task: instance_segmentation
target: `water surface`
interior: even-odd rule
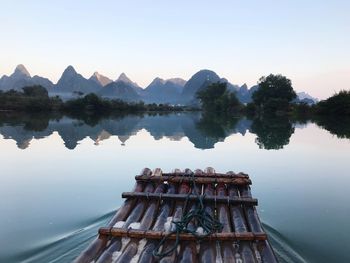
[[[203,116],[199,113],[181,113],[165,115],[138,115],[118,116],[102,119],[83,116],[80,120],[62,116],[8,116],[0,116],[0,212],[0,262],[70,262],[88,245],[99,227],[106,224],[115,210],[122,203],[121,192],[130,190],[134,184],[134,177],[144,167],[159,167],[166,171],[176,168],[204,168],[210,165],[220,172],[232,170],[236,172],[242,171],[248,173],[253,180],[252,193],[259,201],[258,211],[275,249],[282,262],[350,262],[349,222],[350,214],[350,196],[348,192],[350,160],[349,126],[343,123],[338,127],[336,123],[325,120],[314,123],[296,123],[285,118],[253,120],[242,118],[225,118],[218,116]]]

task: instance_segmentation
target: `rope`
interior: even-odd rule
[[[198,240],[211,234],[222,231],[223,225],[206,211],[203,202],[205,195],[200,195],[197,191],[197,189],[193,173],[191,173],[191,183],[198,201],[198,205],[193,209],[182,215],[181,219],[178,221],[171,221],[175,225],[175,229],[165,236],[164,236],[156,247],[153,252],[153,256],[158,258],[162,258],[171,255],[177,248],[180,242],[180,233],[189,233],[196,237]],[[161,252],[160,249],[167,240],[168,240],[169,236],[175,234],[176,234],[176,239],[174,243],[168,250]],[[204,235],[199,235],[195,230],[191,230],[188,226],[192,222],[197,222],[195,229],[201,226],[206,234]],[[185,212],[189,199],[189,193],[185,202],[184,210]]]

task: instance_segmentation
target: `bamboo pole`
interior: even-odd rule
[[[202,263],[211,263],[216,261],[216,249],[215,242],[208,241],[204,241],[200,243],[199,257],[199,261]],[[203,194],[207,196],[213,196],[215,193],[214,185],[212,184],[206,184],[205,186],[204,184]],[[213,205],[214,204],[205,204],[205,212],[214,219],[214,215],[215,211]],[[203,173],[202,171],[198,171],[198,173]]]
[[[195,240],[191,241],[186,241],[181,243],[180,246],[180,250],[179,254],[177,258],[177,262],[181,263],[190,262],[194,262],[194,263],[198,261],[196,248],[196,244]],[[191,194],[195,196],[201,195],[201,191],[203,185],[194,183],[195,184],[192,184]],[[196,210],[197,206],[198,199],[192,201],[190,201],[188,205],[188,210],[184,212],[190,213]],[[196,224],[195,220],[191,220],[187,226],[187,228],[191,231],[196,231]],[[193,173],[190,169],[186,169],[186,174],[191,174],[192,179],[194,175]]]
[[[155,223],[152,229],[154,231],[165,231],[164,226],[166,222],[168,217],[171,213],[172,212],[173,204],[170,200],[165,200],[167,201],[163,201],[161,206]],[[151,263],[155,262],[155,258],[153,256],[153,252],[158,244],[159,240],[151,239],[149,239],[141,253],[138,263]],[[169,184],[168,188],[167,193],[175,193],[175,187],[173,184]]]
[[[218,218],[220,222],[223,226],[221,234],[225,234],[232,233],[229,214],[229,208],[228,204],[224,204],[220,203],[217,207],[217,212]],[[232,242],[226,241],[222,241],[220,244],[221,250],[221,254],[223,263],[230,262],[234,259],[234,248]],[[216,188],[216,195],[219,197],[223,197],[227,198],[227,192],[226,188],[224,184],[218,184]]]
[[[136,203],[128,217],[126,219],[122,227],[122,228],[127,229],[131,223],[138,222],[140,219],[144,211],[145,207],[147,203],[144,199],[140,202],[136,202]],[[97,263],[100,263],[111,262],[112,260],[113,253],[120,250],[121,248],[121,242],[120,238],[118,239],[112,239],[110,244],[107,249],[103,252],[99,258],[98,257]],[[144,192],[141,192],[146,194],[148,193],[152,193],[154,190],[154,186],[152,183],[148,183],[145,187]]]
[[[156,215],[157,209],[159,202],[152,200],[148,205],[140,223],[139,231],[140,230],[148,230],[151,226],[153,222]],[[138,251],[139,239],[133,237],[124,249],[122,253],[115,262],[117,263],[130,262],[132,258],[136,255],[137,251]],[[165,190],[165,184],[161,184],[156,187],[155,193],[163,193]],[[156,175],[154,176],[159,176],[159,174],[157,174],[157,169],[154,174]],[[160,170],[160,174],[161,176],[161,172]]]
[[[183,213],[184,205],[184,201],[182,200],[176,200],[175,206],[174,208],[173,217],[172,221],[179,221],[181,218]],[[183,182],[179,184],[178,190],[178,194],[187,195],[190,191],[190,187],[188,183]],[[175,261],[176,257],[177,251],[176,251],[171,254],[160,259],[159,262],[162,263],[172,263]],[[168,240],[168,241],[164,243],[163,247],[162,252],[166,251],[173,246],[175,241],[173,240]],[[174,231],[175,230],[175,226],[173,225],[172,224],[170,231]]]
[[[90,244],[79,256],[74,262],[77,263],[85,263],[89,262],[89,263],[99,256],[107,244],[108,238],[104,236],[102,237],[98,237],[93,240]],[[116,213],[110,221],[107,226],[111,227],[118,221],[124,220],[130,212],[136,201],[134,198],[131,198],[126,200],[122,206],[118,209]],[[134,192],[142,192],[144,185],[142,182],[136,182],[134,188]],[[145,168],[141,171],[141,175],[146,176],[151,175],[151,171],[149,168]]]
[[[240,233],[249,231],[248,230],[242,207],[238,205],[232,205],[230,206],[231,218],[232,224],[235,231]],[[236,252],[235,257],[237,261],[240,259],[244,262],[255,262],[255,257],[252,250],[250,246],[250,242],[248,241],[242,241],[239,245],[238,249]],[[233,185],[228,185],[228,195],[231,197],[238,197],[239,195],[237,187]]]
[[[248,230],[248,228],[246,224],[242,207],[239,205],[231,205],[230,208],[232,222],[234,231],[237,232],[247,232]],[[235,198],[239,197],[237,187],[236,187],[232,185],[228,185],[228,193],[229,197],[234,198]]]
[[[255,207],[250,205],[246,205],[245,204],[244,209],[248,223],[248,225],[251,231],[263,231],[263,227],[262,226]],[[261,256],[262,261],[265,262],[269,262],[273,263],[278,262],[276,257],[270,244],[267,239],[266,240],[260,241],[258,242],[257,247],[258,250]],[[250,198],[252,195],[249,187],[242,187],[241,186],[240,191],[241,196]]]

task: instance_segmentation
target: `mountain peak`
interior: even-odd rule
[[[89,78],[92,80],[96,82],[96,83],[102,85],[100,86],[105,86],[114,81],[112,81],[112,80],[105,76],[101,74],[96,71],[97,72],[94,72],[92,76]]]
[[[19,64],[15,69],[14,74],[19,75],[24,75],[28,77],[31,77],[29,72],[27,70],[23,64]]]
[[[130,84],[134,86],[139,87],[138,84],[130,80],[124,72],[123,73],[122,72],[116,81],[117,82],[119,81]]]
[[[69,65],[64,71],[64,73],[66,73],[77,74],[77,73],[73,66]]]
[[[149,85],[149,86],[163,84],[165,83],[165,80],[158,77],[156,77]]]
[[[185,85],[182,93],[183,97],[187,99],[187,100],[192,99],[194,98],[196,93],[201,87],[202,89],[204,84],[206,86],[210,84],[217,82],[221,80],[219,76],[213,71],[205,69],[202,69],[196,73],[187,81]]]
[[[123,81],[127,83],[132,82],[127,76],[124,72],[122,73],[121,73],[117,80],[118,81]]]
[[[318,98],[316,98],[305,92],[297,92],[297,97],[301,100],[307,99],[310,100],[314,101],[315,103],[319,101]]]
[[[69,65],[64,71],[62,74],[62,77],[68,78],[66,77],[70,78],[75,76],[78,75],[78,74],[74,68],[73,66]]]
[[[247,90],[248,90],[248,87],[246,83],[244,83],[240,88],[240,89]]]

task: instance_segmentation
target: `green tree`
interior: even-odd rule
[[[350,91],[340,91],[340,92],[327,99],[320,102],[316,105],[316,111],[318,114],[327,115],[336,115],[337,117],[342,116],[350,116]]]
[[[241,110],[242,106],[237,98],[234,93],[232,93],[227,90],[226,83],[217,82],[210,85],[205,88],[198,91],[197,94],[197,98],[201,101],[202,107],[205,111],[216,112],[230,112],[237,111]]]
[[[28,86],[23,88],[23,92],[25,96],[30,97],[36,97],[49,98],[47,89],[39,85],[34,85],[36,86]]]
[[[252,98],[254,103],[260,111],[265,112],[269,112],[274,113],[278,111],[288,111],[291,101],[296,98],[296,94],[293,89],[291,81],[287,78],[279,74],[277,75],[270,74],[269,76],[260,78],[258,83],[259,85],[259,89],[253,93]]]

